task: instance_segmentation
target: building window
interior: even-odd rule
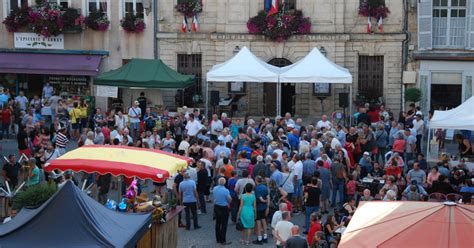
[[[69,5],[69,0],[48,0],[49,3],[55,3],[59,5],[59,7],[60,5],[62,9],[68,8],[70,4]]]
[[[180,73],[188,75],[195,75],[196,79],[196,83],[194,89],[196,94],[202,95],[202,58],[201,54],[178,54],[177,61],[178,61],[178,65],[177,69]]]
[[[124,16],[132,14],[136,15],[139,19],[140,18],[144,19],[144,9],[142,0],[124,0],[125,5],[124,10]]]
[[[15,9],[23,7],[27,7],[28,5],[28,0],[6,0],[9,6],[8,5],[8,10],[11,11]]]
[[[433,0],[433,46],[438,47],[464,47],[466,27],[466,0]]]
[[[384,56],[359,56],[358,79],[358,89],[359,95],[363,97],[366,101],[372,101],[377,99],[383,96],[384,65]]]
[[[94,12],[98,11],[108,15],[108,9],[107,0],[87,0],[88,2],[87,9],[88,7],[88,13]]]
[[[287,0],[283,2],[284,6],[284,10],[287,11],[291,11],[296,9],[296,0]]]

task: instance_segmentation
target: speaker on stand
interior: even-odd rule
[[[216,109],[219,105],[220,99],[219,91],[211,91],[210,94],[210,103],[212,107],[213,112],[212,113],[212,114],[216,113]]]

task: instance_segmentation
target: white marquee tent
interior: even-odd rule
[[[445,111],[435,111],[433,116],[430,122],[429,128],[434,129],[440,128],[445,129],[471,130],[474,130],[474,96],[467,100],[457,107],[453,109]]]

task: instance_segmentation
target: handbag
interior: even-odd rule
[[[236,229],[237,231],[241,231],[244,230],[244,227],[241,221],[242,220],[238,220],[236,224]]]

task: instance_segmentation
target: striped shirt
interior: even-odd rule
[[[65,148],[67,143],[69,142],[69,141],[65,135],[63,133],[59,132],[58,133],[56,139],[56,146],[59,148]]]

